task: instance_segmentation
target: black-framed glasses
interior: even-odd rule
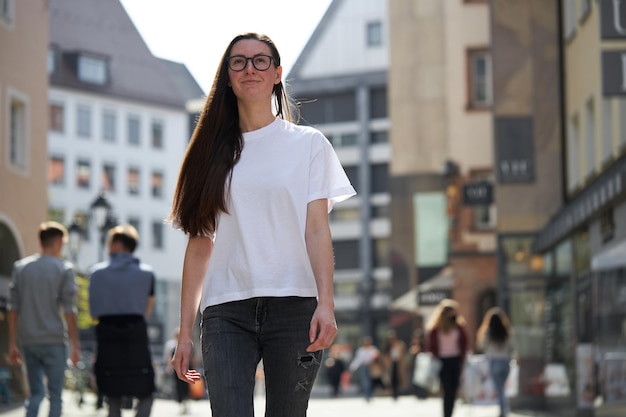
[[[251,61],[255,69],[259,71],[265,71],[269,69],[274,59],[273,57],[268,55],[262,54],[258,54],[251,57],[247,57],[243,55],[235,55],[227,57],[228,67],[233,71],[239,72],[244,70],[247,66],[249,60]]]

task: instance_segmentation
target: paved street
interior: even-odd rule
[[[313,398],[310,403],[308,417],[344,417],[348,416],[369,417],[438,417],[442,415],[440,398],[433,398],[422,401],[407,396],[395,401],[389,397],[376,397],[369,403],[358,397],[350,397],[337,399],[323,398]],[[86,395],[86,403],[80,409],[72,392],[66,391],[64,397],[64,417],[107,417],[104,409],[96,411],[94,406],[96,397],[91,394]],[[460,400],[455,409],[454,417],[496,417],[500,414],[497,406],[473,405],[463,404]],[[151,417],[171,417],[180,415],[180,410],[178,404],[172,400],[156,399]],[[186,416],[211,417],[210,406],[208,400],[190,401],[190,411]],[[24,417],[24,408],[16,406],[8,409],[4,406],[0,406],[0,417]],[[258,395],[255,399],[256,415],[260,417],[264,416],[264,398]],[[40,410],[39,417],[47,416],[48,403],[44,401]],[[508,417],[525,417],[532,416],[537,417],[541,414],[526,413],[522,414],[514,413]],[[122,417],[134,417],[134,410],[123,410]]]

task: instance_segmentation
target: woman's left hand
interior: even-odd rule
[[[311,344],[307,348],[307,352],[313,352],[325,349],[331,346],[337,334],[337,326],[334,314],[334,308],[318,304],[311,320],[311,324],[309,334]]]

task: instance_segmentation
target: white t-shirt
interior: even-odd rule
[[[355,193],[331,145],[321,132],[313,128],[295,125],[278,118],[270,124],[260,129],[243,134],[244,146],[240,159],[233,169],[228,212],[220,214],[217,224],[213,248],[203,286],[200,309],[227,302],[265,296],[290,296],[317,297],[317,289],[305,242],[307,203],[319,199],[328,198],[330,211],[335,203],[347,199]]]

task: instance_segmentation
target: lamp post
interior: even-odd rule
[[[79,221],[75,218],[69,226],[68,229],[68,247],[73,264],[78,268],[78,254],[82,242],[84,231],[83,227]]]
[[[111,216],[112,208],[103,191],[102,191],[95,200],[91,203],[90,207],[95,225],[100,233],[100,241],[98,255],[98,260],[103,261],[103,253],[107,230],[112,222]]]

